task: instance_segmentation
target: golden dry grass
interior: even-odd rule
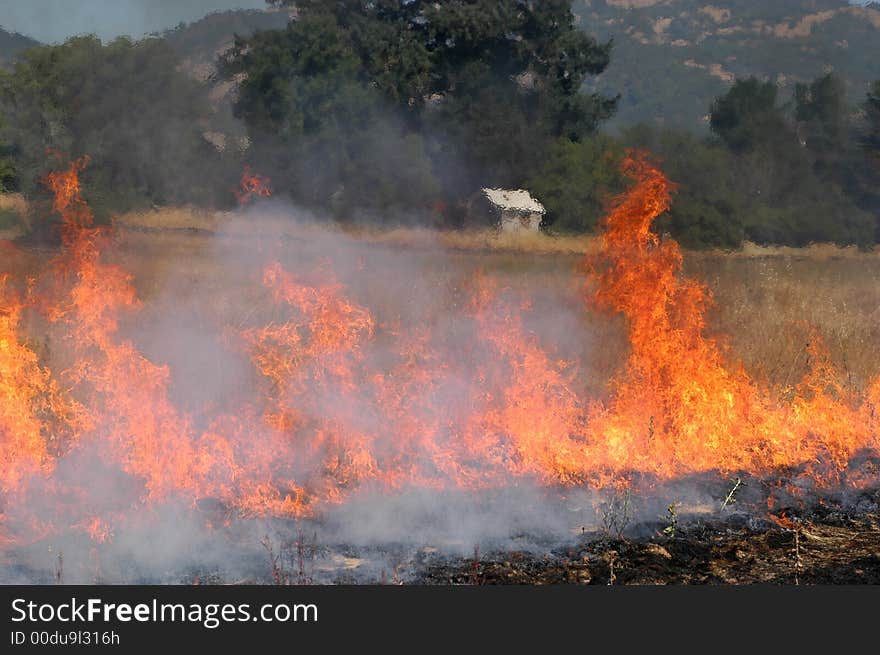
[[[597,239],[589,237],[554,238],[541,235],[499,235],[488,232],[438,232],[425,229],[349,230],[250,215],[239,219],[230,215],[179,209],[124,216],[120,220],[119,247],[112,257],[130,270],[145,305],[140,320],[148,321],[169,310],[153,302],[171,293],[209,331],[242,324],[268,299],[258,280],[261,263],[275,257],[295,270],[308,271],[325,267],[342,269],[339,278],[357,301],[370,308],[380,320],[392,320],[401,307],[401,297],[431,298],[431,310],[417,319],[428,324],[461,306],[470,280],[478,269],[499,279],[502,285],[535,300],[536,323],[551,324],[559,308],[578,316],[579,326],[570,327],[562,340],[545,326],[542,341],[553,348],[556,340],[566,341],[563,354],[584,362],[586,385],[591,393],[600,393],[627,355],[623,320],[585,311],[582,299],[584,278],[577,268],[584,254],[596,250]],[[880,258],[877,253],[820,244],[805,249],[747,246],[736,252],[685,252],[685,272],[707,284],[715,300],[706,329],[729,345],[731,360],[742,362],[750,373],[778,387],[796,383],[808,365],[805,346],[810,338],[809,325],[825,342],[835,363],[844,371],[845,382],[857,390],[880,373]],[[20,250],[1,253],[0,270],[14,272],[20,279],[42,266],[47,253]],[[315,255],[315,238],[332,244]]]
[[[741,252],[685,252],[685,273],[705,282],[715,300],[707,329],[729,343],[732,359],[741,360],[750,372],[776,385],[795,384],[809,365],[805,350],[811,325],[825,342],[835,363],[846,372],[849,384],[858,389],[880,373],[880,359],[875,355],[880,344],[880,258],[876,254],[822,244],[802,249],[745,247]],[[345,235],[356,248],[362,247],[366,262],[412,250],[419,261],[419,275],[428,280],[437,293],[449,293],[449,288],[461,286],[478,269],[499,278],[504,285],[531,297],[544,297],[551,313],[555,305],[578,306],[584,280],[578,269],[582,256],[598,247],[595,237],[557,241],[547,236],[548,246],[538,240],[494,238],[486,233],[433,233],[429,230],[397,230],[388,232],[371,231]],[[204,252],[205,235],[174,233],[145,233],[126,236],[129,265],[140,271],[141,285],[150,286],[149,280],[162,280],[183,260],[192,282],[216,281],[217,303],[230,303],[223,291],[235,276],[221,268],[214,255]],[[583,351],[572,354],[589,363],[590,386],[599,390],[627,355],[621,319],[583,312]],[[283,241],[283,257],[298,260],[309,242],[309,232],[320,233],[322,228],[312,227],[285,233],[292,239]],[[393,307],[399,299],[379,282],[360,300],[372,308]],[[245,293],[252,281],[239,278],[240,292]],[[367,264],[372,271],[382,264]],[[240,235],[230,236],[230,244]]]
[[[21,194],[0,194],[0,209],[12,210],[20,214],[25,214],[27,210],[27,203]]]
[[[591,254],[599,249],[599,238],[591,235],[550,235],[543,233],[502,233],[494,229],[474,230],[438,230],[426,228],[401,227],[389,229],[318,224],[295,220],[296,216],[261,215],[253,213],[242,216],[231,212],[216,212],[190,208],[163,208],[146,212],[134,212],[123,215],[117,219],[119,225],[151,229],[196,230],[252,236],[257,233],[265,236],[309,239],[318,234],[335,233],[355,238],[363,242],[397,246],[520,252],[529,252],[539,254]],[[845,247],[824,243],[801,248],[781,246],[764,246],[747,242],[740,249],[731,251],[696,251],[688,253],[688,257],[713,259],[722,258],[753,259],[769,258],[802,259],[821,261],[845,258],[862,261],[867,257],[880,255],[880,247],[866,253],[853,246]]]
[[[764,246],[749,242],[745,242],[739,250],[729,251],[711,251],[707,253],[691,253],[692,257],[704,254],[713,257],[721,256],[745,259],[777,258],[794,259],[806,259],[812,261],[823,261],[841,259],[850,259],[863,260],[880,254],[880,250],[876,247],[870,251],[865,251],[853,246],[845,247],[828,243],[817,243],[801,248],[785,246]]]
[[[4,227],[0,228],[0,240],[9,240],[17,238],[23,234],[26,228],[28,207],[27,203],[20,194],[0,194],[0,213],[12,213],[18,215],[18,225]]]
[[[195,229],[225,234],[252,235],[256,233],[266,236],[300,239],[312,238],[317,234],[337,233],[365,242],[392,246],[454,249],[569,254],[585,254],[596,250],[599,242],[593,235],[549,236],[543,233],[501,233],[493,229],[461,231],[403,227],[388,229],[321,224],[292,220],[295,216],[269,216],[250,213],[243,216],[225,212],[214,212],[183,208],[164,208],[150,211],[125,214],[117,219],[118,225],[151,229]]]
[[[880,258],[876,254],[847,251],[846,256],[827,257],[828,249],[819,247],[789,254],[778,253],[772,257],[756,258],[729,256],[691,258],[685,261],[688,272],[705,281],[714,294],[715,303],[710,319],[710,329],[728,336],[732,350],[751,372],[763,375],[773,382],[782,385],[795,383],[807,368],[806,344],[810,341],[812,327],[829,349],[832,359],[844,372],[846,384],[858,389],[880,373],[880,358],[877,354],[880,343]]]

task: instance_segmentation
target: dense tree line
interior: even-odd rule
[[[878,222],[875,190],[880,179],[869,163],[879,152],[869,139],[877,119],[870,116],[871,95],[863,108],[848,107],[842,82],[831,74],[819,77],[810,84],[799,84],[790,103],[780,102],[775,84],[753,78],[737,81],[729,92],[716,99],[710,110],[711,137],[700,138],[689,133],[638,126],[625,132],[623,139],[631,146],[647,148],[661,158],[669,176],[680,184],[675,204],[666,220],[670,231],[689,246],[736,247],[745,239],[761,243],[801,245],[816,241],[867,246],[876,242]]]
[[[299,16],[283,31],[264,32],[238,41],[222,67],[227,76],[243,75],[236,111],[247,125],[254,143],[254,163],[302,200],[319,207],[330,207],[337,215],[441,205],[455,208],[478,185],[521,186],[560,140],[576,144],[589,136],[614,109],[615,100],[581,91],[585,78],[603,71],[609,60],[610,44],[598,44],[576,27],[570,1],[477,0],[336,2],[329,0],[295,2]]]
[[[15,167],[14,151],[11,146],[0,139],[0,193],[15,191],[18,178]],[[2,116],[0,116],[0,131],[3,127]]]
[[[673,206],[659,226],[690,247],[736,248],[744,241],[801,246],[815,241],[868,246],[880,241],[880,82],[875,82],[862,105],[853,108],[847,104],[845,87],[838,77],[828,74],[796,87],[792,100],[783,102],[774,83],[750,78],[737,81],[727,93],[718,97],[709,109],[711,134],[703,137],[690,131],[641,124],[627,128],[616,139],[601,134],[578,143],[561,144],[547,152],[539,169],[528,179],[528,186],[547,206],[554,231],[590,231],[604,212],[605,201],[626,186],[616,173],[618,160],[627,147],[647,150],[660,160],[664,170],[678,186]]]
[[[92,37],[75,38],[61,45],[31,48],[8,71],[0,72],[0,191],[21,191],[37,204],[46,198],[40,179],[61,158],[88,153],[92,162],[84,176],[86,194],[102,218],[133,209],[172,204],[231,205],[237,177],[245,164],[271,178],[275,190],[323,216],[388,224],[407,220],[453,228],[465,223],[467,199],[482,186],[526,187],[548,207],[547,230],[558,232],[593,231],[611,198],[627,186],[618,165],[627,147],[651,150],[678,187],[673,207],[660,227],[691,247],[737,247],[744,240],[797,245],[825,241],[866,246],[880,241],[880,82],[874,83],[857,107],[850,104],[843,81],[831,74],[797,86],[791,98],[782,98],[773,82],[742,78],[708,107],[710,134],[643,125],[632,126],[611,137],[599,128],[615,109],[615,100],[586,90],[614,55],[610,44],[596,43],[575,24],[571,1],[479,0],[337,2],[333,0],[297,1],[298,16],[284,28],[258,31],[240,39],[218,62],[219,76],[239,83],[234,109],[250,137],[250,148],[218,150],[205,136],[219,129],[208,86],[182,71],[179,55],[164,38],[103,43]]]
[[[0,73],[0,106],[4,123],[0,130],[0,141],[14,157],[15,176],[7,175],[5,186],[13,186],[36,202],[46,197],[42,179],[61,160],[87,153],[92,161],[84,173],[84,186],[88,199],[104,220],[112,213],[158,205],[181,203],[211,203],[217,196],[225,175],[217,151],[202,135],[212,114],[206,87],[179,70],[179,61],[169,47],[158,38],[135,42],[122,38],[105,45],[96,37],[78,37],[59,45],[28,49],[9,71]]]
[[[640,124],[624,129],[617,138],[601,135],[548,152],[539,171],[527,183],[548,208],[555,231],[590,231],[604,210],[604,201],[626,185],[615,173],[617,160],[627,148],[645,149],[659,159],[665,172],[678,184],[673,206],[658,226],[690,247],[736,248],[744,241],[801,246],[815,241],[867,246],[880,242],[880,81],[874,83],[860,106],[848,106],[843,81],[830,73],[796,87],[791,101],[782,101],[774,83],[750,78],[737,81],[727,93],[718,97],[709,109],[711,134],[705,137],[691,131]]]

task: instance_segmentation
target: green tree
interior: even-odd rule
[[[243,74],[235,113],[245,121],[253,143],[251,155],[259,169],[272,177],[275,188],[290,192],[298,201],[317,207],[332,208],[337,215],[350,217],[360,209],[388,211],[421,203],[437,194],[437,186],[420,136],[407,130],[401,116],[392,112],[382,92],[366,78],[349,32],[341,28],[335,15],[316,13],[291,22],[287,29],[259,32],[245,42],[239,41],[231,53],[220,63],[226,75]]]
[[[685,130],[661,129],[642,124],[632,127],[623,133],[622,137],[626,146],[650,151],[658,158],[665,173],[677,185],[673,203],[669,212],[658,221],[657,229],[668,232],[683,245],[690,248],[738,248],[745,237],[749,218],[738,176],[735,156],[722,143],[699,137]]]
[[[731,171],[743,208],[742,222],[747,239],[763,243],[780,243],[799,246],[818,241],[866,245],[873,241],[873,219],[857,201],[851,166],[848,119],[841,82],[833,76],[825,76],[809,84],[796,87],[793,120],[787,117],[785,108],[778,104],[776,86],[771,82],[761,82],[753,78],[738,81],[728,93],[716,99],[711,108],[710,127],[735,157]]]
[[[795,90],[795,113],[799,135],[807,147],[817,152],[828,152],[838,149],[846,141],[849,124],[849,109],[846,104],[846,89],[844,81],[833,74],[827,74],[808,84],[797,84]]]
[[[180,71],[176,55],[159,39],[149,39],[135,43],[123,38],[104,46],[96,37],[77,37],[57,46],[35,47],[23,53],[10,72],[0,73],[0,105],[8,120],[4,133],[16,150],[20,185],[23,192],[32,199],[46,193],[40,179],[62,159],[87,154],[92,160],[84,175],[84,187],[99,216],[157,204],[212,201],[217,198],[220,160],[218,153],[201,135],[208,128],[211,112],[206,88]],[[220,193],[227,196],[230,183]]]
[[[863,195],[864,205],[867,210],[873,211],[876,218],[875,240],[880,243],[880,80],[874,82],[869,91],[862,107],[864,112],[864,126],[860,141],[866,160],[866,165],[860,169],[859,178]]]
[[[17,178],[14,165],[13,150],[11,146],[5,143],[0,138],[0,193],[4,193],[15,190],[17,185]],[[0,115],[0,134],[2,134],[4,122]]]
[[[236,109],[247,125],[255,144],[255,157],[270,151],[274,141],[309,162],[307,173],[326,173],[320,185],[301,182],[326,197],[333,174],[350,167],[355,175],[336,182],[339,188],[359,187],[358,171],[365,171],[362,133],[376,123],[391,140],[410,144],[401,150],[429,159],[411,166],[433,194],[436,188],[425,172],[433,171],[448,198],[463,198],[479,186],[521,184],[539,164],[544,150],[561,137],[576,141],[594,132],[599,122],[613,111],[614,100],[581,93],[585,77],[601,72],[608,63],[610,44],[599,45],[575,26],[570,1],[524,2],[518,0],[370,1],[340,3],[329,0],[271,3],[296,5],[298,16],[284,32],[265,32],[240,41],[221,66],[227,75],[242,75],[244,80]],[[273,154],[279,170],[302,172]],[[412,200],[423,194],[408,190]]]
[[[653,128],[643,125],[628,129],[623,136],[625,145],[648,150],[658,157],[665,172],[677,186],[671,209],[658,223],[657,230],[667,230],[684,245],[693,248],[715,247],[736,248],[745,240],[761,243],[803,246],[813,242],[832,242],[866,246],[873,242],[874,220],[841,186],[830,179],[819,177],[812,166],[810,151],[795,140],[793,146],[787,143],[755,143],[749,151],[733,150],[722,139],[700,138],[688,132]],[[788,135],[794,135],[794,126],[787,126]]]
[[[735,157],[733,168],[737,176],[737,190],[747,204],[785,207],[801,189],[802,182],[810,174],[810,162],[806,152],[784,110],[777,102],[777,86],[772,82],[763,82],[753,78],[737,81],[728,92],[715,100],[710,109],[710,128]]]
[[[811,84],[797,84],[795,91],[795,117],[799,139],[808,151],[815,175],[826,184],[839,186],[846,194],[855,198],[861,193],[859,169],[863,164],[857,141],[853,136],[852,113],[846,99],[846,86],[842,79],[832,74],[828,74],[814,80]]]
[[[614,103],[598,96],[582,97],[581,88],[586,76],[601,73],[609,62],[610,44],[598,45],[575,25],[570,0],[547,0],[540,2],[517,0],[411,0],[365,0],[350,2],[330,0],[268,0],[271,5],[296,5],[300,17],[333,16],[338,26],[348,34],[352,46],[372,84],[395,102],[408,108],[419,109],[435,94],[461,94],[470,92],[489,77],[529,96],[543,96],[549,127],[558,135],[577,135],[595,128]],[[540,89],[543,93],[524,93]]]
[[[774,82],[764,82],[752,77],[744,80],[737,80],[729,91],[715,100],[710,109],[710,126],[713,132],[718,135],[731,150],[738,152],[748,152],[774,145],[782,140],[795,141],[790,125],[786,121],[783,109],[777,105],[778,90]]]
[[[620,173],[620,165],[623,149],[618,141],[603,134],[576,142],[562,137],[548,149],[540,167],[526,183],[529,190],[542,201],[548,211],[547,221],[555,232],[584,232],[594,230],[598,221],[607,209],[608,201],[623,190],[627,184]]]
[[[874,82],[867,95],[866,101],[863,106],[866,120],[866,128],[865,133],[862,139],[862,145],[875,160],[880,164],[880,80]]]

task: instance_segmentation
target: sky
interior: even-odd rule
[[[46,43],[60,42],[71,36],[82,34],[95,34],[106,41],[121,35],[136,37],[174,27],[181,22],[192,22],[211,12],[240,8],[266,8],[266,0],[0,0],[0,26],[9,31],[18,32]]]

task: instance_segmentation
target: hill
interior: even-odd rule
[[[602,76],[591,83],[591,87],[610,95],[621,94],[620,106],[611,126],[624,126],[643,121],[691,129],[705,129],[707,112],[712,99],[725,91],[735,78],[753,75],[778,82],[785,97],[791,94],[797,82],[806,82],[832,70],[846,81],[851,102],[862,102],[870,82],[880,78],[880,58],[876,57],[880,34],[880,3],[859,7],[842,0],[777,0],[761,3],[750,0],[600,0],[582,0],[574,5],[582,28],[601,40],[614,39],[611,63]]]
[[[590,89],[609,95],[621,94],[618,112],[609,125],[610,129],[645,122],[700,131],[706,129],[708,108],[713,99],[727,90],[735,78],[753,75],[778,82],[785,98],[798,82],[808,82],[832,70],[846,81],[851,102],[861,102],[871,81],[880,79],[880,58],[876,57],[876,45],[880,40],[880,3],[857,6],[842,0],[776,0],[767,4],[748,0],[580,0],[573,5],[583,29],[601,41],[614,39],[611,63],[603,75],[590,82]],[[289,18],[288,12],[275,10],[237,10],[213,13],[194,23],[184,24],[161,34],[184,60],[184,67],[199,79],[212,79],[218,55],[232,45],[235,35],[247,36],[261,30],[283,28]],[[227,114],[231,83],[216,83],[214,98],[220,113]],[[224,130],[236,131],[234,124],[227,124]]]
[[[181,24],[175,28],[156,35],[166,40],[182,60],[183,69],[199,80],[209,82],[212,86],[211,99],[217,114],[214,123],[215,131],[205,135],[218,146],[224,146],[229,137],[240,139],[244,136],[243,126],[233,118],[232,111],[233,83],[215,79],[216,65],[219,56],[233,45],[236,36],[247,37],[258,31],[281,29],[285,27],[289,19],[289,12],[274,10],[232,10],[212,13],[193,23]]]
[[[6,66],[21,52],[28,48],[39,45],[38,41],[17,33],[7,31],[0,26],[0,67]]]
[[[726,90],[736,77],[756,76],[777,81],[786,97],[797,83],[809,81],[824,73],[834,71],[846,81],[851,101],[861,102],[870,82],[880,78],[880,58],[876,57],[876,45],[880,40],[880,4],[855,5],[842,0],[776,0],[764,4],[748,0],[579,0],[573,5],[582,28],[600,40],[614,39],[614,48],[609,68],[598,78],[589,82],[589,88],[610,95],[621,94],[618,112],[609,125],[612,129],[642,122],[696,130],[705,129],[709,104]],[[218,55],[232,45],[235,35],[248,36],[257,31],[283,28],[290,16],[286,11],[266,9],[217,12],[153,36],[164,38],[183,60],[184,68],[197,78],[210,81]],[[0,66],[7,66],[21,51],[40,42],[0,27]],[[220,113],[228,115],[231,83],[215,83],[213,98]],[[237,131],[234,122],[225,121],[224,130]]]
[[[288,12],[273,10],[232,10],[212,13],[193,23],[183,23],[158,35],[165,39],[179,55],[193,65],[206,63],[212,66],[218,55],[232,45],[235,35],[246,37],[258,31],[283,28],[289,19]]]

